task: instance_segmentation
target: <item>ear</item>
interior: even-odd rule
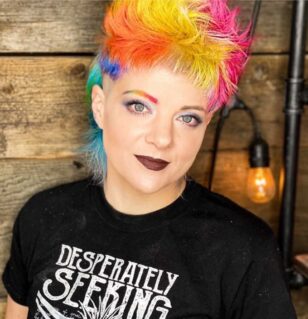
[[[105,104],[105,95],[103,89],[98,85],[94,85],[92,88],[91,99],[92,97],[92,110],[94,118],[98,126],[102,129],[103,129],[103,115]]]

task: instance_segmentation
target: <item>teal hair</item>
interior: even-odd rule
[[[91,99],[93,85],[103,86],[103,79],[101,67],[99,61],[100,55],[97,55],[91,64],[89,69],[89,73],[86,85],[86,103],[88,107],[88,115],[89,127],[88,131],[84,134],[83,139],[83,146],[79,147],[76,151],[77,153],[85,155],[86,163],[91,172],[93,176],[93,180],[98,184],[102,184],[106,175],[107,168],[106,155],[104,148],[103,141],[103,131],[97,124],[94,118],[93,113],[91,108],[92,102],[92,97]]]

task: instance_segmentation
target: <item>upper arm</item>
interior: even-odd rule
[[[27,233],[32,234],[33,232],[29,229],[28,224],[32,220],[28,221],[29,211],[26,203],[16,216],[12,232],[12,237],[10,249],[9,259],[8,259],[1,277],[4,286],[7,292],[7,302],[5,319],[22,319],[27,318],[28,309],[27,304],[27,300],[29,288],[28,270],[26,261],[27,254],[30,249],[28,244],[29,236]]]
[[[21,305],[16,302],[8,295],[7,298],[7,303],[6,310],[5,319],[26,319],[28,314],[28,307],[26,306]]]

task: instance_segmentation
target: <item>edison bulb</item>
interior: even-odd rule
[[[256,203],[266,203],[270,201],[274,197],[276,188],[273,176],[270,167],[254,167],[249,169],[247,181],[247,194],[250,200]]]

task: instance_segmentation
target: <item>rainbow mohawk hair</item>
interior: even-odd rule
[[[239,9],[229,10],[226,0],[114,0],[104,20],[105,36],[102,40],[102,61],[108,59],[119,65],[119,74],[127,68],[149,67],[159,64],[166,64],[176,72],[185,72],[197,87],[204,88],[207,95],[208,104],[207,105],[208,111],[215,111],[224,104],[237,89],[237,84],[248,58],[248,52],[251,42],[249,34],[251,22],[244,32],[240,33],[236,21]]]
[[[107,73],[112,79],[117,79],[122,73],[131,68],[145,68],[157,65],[164,65],[170,68],[175,72],[183,72],[191,79],[196,86],[204,89],[207,103],[206,108],[209,112],[214,112],[224,105],[237,89],[237,84],[247,62],[252,41],[250,35],[251,23],[241,32],[236,20],[240,10],[237,6],[233,11],[228,8],[226,0],[114,0],[106,13],[103,23],[104,34],[99,40],[100,45],[99,53],[91,65],[87,85],[87,101],[90,108],[91,102],[91,92],[94,84],[102,85],[102,74]],[[104,177],[102,171],[106,172],[105,162],[106,156],[103,147],[99,147],[97,143],[103,144],[103,134],[94,121],[91,109],[89,115],[91,128],[86,137],[88,142],[82,150],[89,154],[89,165],[94,173],[94,178],[102,183]]]

